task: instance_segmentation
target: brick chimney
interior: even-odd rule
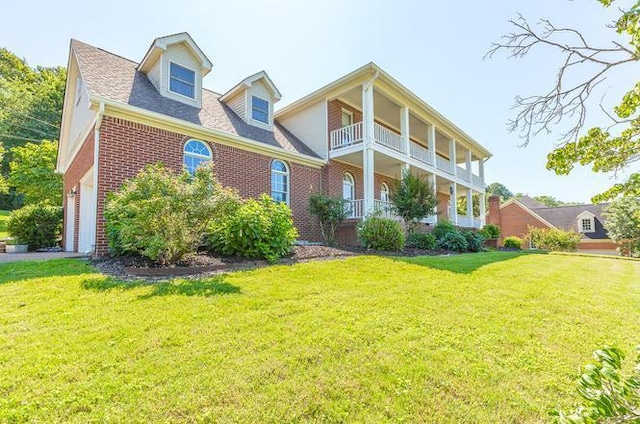
[[[491,195],[488,200],[488,208],[489,212],[486,220],[487,224],[492,224],[498,226],[502,231],[501,220],[500,197],[496,195]]]

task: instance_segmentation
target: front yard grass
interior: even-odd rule
[[[125,283],[105,277],[83,262],[63,260],[1,264],[0,274],[0,422],[43,421],[106,422],[300,422],[538,422],[547,420],[547,410],[555,406],[570,407],[576,401],[575,382],[579,367],[589,360],[591,352],[605,343],[616,345],[632,356],[640,334],[640,262],[595,258],[495,252],[457,256],[398,259],[368,257],[271,267],[201,280],[178,280],[150,285]]]

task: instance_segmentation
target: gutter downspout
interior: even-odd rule
[[[94,227],[92,245],[92,257],[96,257],[96,248],[98,225],[97,227],[98,209],[98,200],[99,196],[98,193],[99,159],[100,147],[99,143],[100,137],[100,130],[105,109],[105,105],[103,101],[100,101],[98,112],[96,116],[96,121],[94,133],[94,162],[93,166],[94,172],[93,180],[94,198],[94,218],[93,216]]]

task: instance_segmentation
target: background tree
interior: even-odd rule
[[[500,196],[502,201],[506,201],[515,196],[507,187],[502,184],[498,182],[495,182],[488,185],[486,188],[487,199],[491,195],[496,195]]]
[[[12,148],[13,158],[10,164],[10,175],[8,182],[10,186],[15,187],[17,191],[24,194],[24,204],[31,204],[44,202],[54,205],[62,204],[62,175],[55,172],[56,160],[58,145],[57,141],[44,140],[40,143],[28,143],[22,147],[16,147]]]
[[[461,215],[466,215],[467,209],[467,200],[466,196],[458,199],[457,206],[458,213]],[[480,201],[478,195],[472,195],[472,204],[473,216],[480,216]]]
[[[533,196],[533,199],[546,206],[551,207],[569,206],[574,205],[580,204],[576,202],[566,202],[559,200],[552,196],[548,195],[539,195],[537,196]]]
[[[431,185],[424,179],[406,170],[404,170],[401,179],[396,181],[390,196],[395,211],[403,220],[406,228],[408,232],[413,232],[418,221],[428,216],[433,214],[437,204],[437,198]]]
[[[609,237],[617,243],[622,243],[622,251],[630,256],[640,256],[640,198],[635,198],[627,196],[615,200],[605,208],[604,214],[605,218],[604,226],[607,230]]]
[[[625,44],[616,41],[604,46],[595,46],[589,43],[584,35],[577,29],[556,26],[546,19],[541,20],[538,26],[533,26],[522,16],[510,21],[516,30],[503,37],[502,41],[493,44],[486,56],[491,57],[498,51],[506,51],[511,58],[522,58],[535,48],[546,48],[559,51],[563,59],[553,87],[544,94],[515,98],[517,114],[508,124],[509,130],[519,132],[524,139],[525,145],[538,134],[551,132],[552,127],[563,121],[569,122],[569,129],[559,138],[560,146],[548,155],[547,168],[561,175],[569,174],[576,164],[590,165],[594,172],[613,173],[632,167],[640,158],[640,115],[638,109],[640,105],[640,81],[624,95],[619,105],[613,108],[613,114],[601,106],[611,120],[606,125],[589,129],[582,136],[587,116],[588,100],[598,91],[594,89],[616,68],[636,64],[640,59],[640,0],[625,9],[620,9],[620,15],[612,27],[617,33],[628,37]],[[616,184],[605,192],[594,197],[591,201],[598,202],[613,198],[619,194],[640,195],[640,175],[634,167],[633,172],[627,180]],[[598,0],[605,8],[620,2],[615,0]]]

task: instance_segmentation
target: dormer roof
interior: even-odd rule
[[[161,37],[155,39],[137,68],[140,72],[147,73],[157,61],[160,56],[170,45],[182,43],[191,51],[194,56],[198,58],[202,66],[202,76],[204,76],[210,72],[212,68],[212,63],[202,51],[187,32],[183,32],[175,34]]]
[[[244,79],[220,97],[220,101],[225,101],[232,98],[240,92],[250,87],[257,81],[262,80],[271,93],[274,102],[278,102],[281,98],[281,94],[275,85],[269,77],[265,71],[260,71]]]

